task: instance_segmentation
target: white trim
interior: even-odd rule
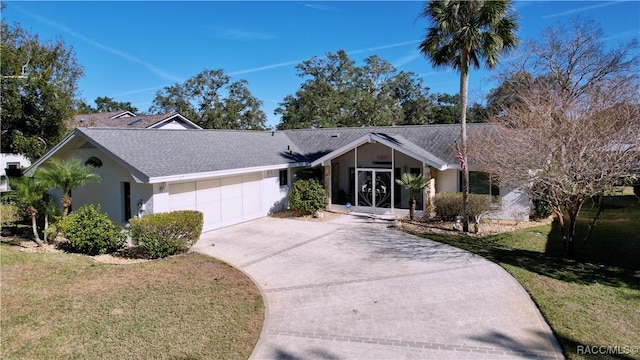
[[[171,116],[158,122],[153,124],[146,128],[155,128],[159,125],[161,125],[170,121],[178,117],[183,121],[189,125],[196,129],[202,130],[203,128],[194,123],[185,117],[178,113],[176,113]]]
[[[210,178],[225,177],[272,170],[279,170],[300,167],[305,167],[309,165],[306,161],[299,163],[286,164],[252,167],[231,169],[207,172],[175,175],[156,177],[151,177],[146,181],[151,184],[166,182],[181,182],[198,180]]]
[[[310,164],[313,167],[320,165],[324,165],[325,162],[329,160],[342,155],[364,144],[368,143],[377,142],[406,155],[423,162],[439,170],[445,170],[451,167],[451,165],[444,162],[438,163],[431,159],[428,159],[423,156],[417,154],[410,150],[397,145],[381,137],[374,133],[370,133],[349,143],[321,157]]]

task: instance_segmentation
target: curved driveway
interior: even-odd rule
[[[560,348],[549,327],[528,295],[516,281],[498,265],[460,249],[410,235],[388,227],[389,222],[366,215],[346,215],[331,221],[311,222],[288,219],[266,218],[206,233],[191,249],[221,259],[249,275],[261,289],[265,302],[265,322],[260,339],[252,355],[252,359],[466,359],[563,358]]]

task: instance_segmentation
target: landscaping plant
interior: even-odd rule
[[[61,220],[58,224],[58,231],[69,241],[63,246],[67,251],[93,255],[104,254],[114,252],[122,248],[126,240],[126,236],[122,233],[120,228],[111,221],[106,214],[100,212],[100,207],[96,208],[90,204],[82,207]]]
[[[143,217],[130,219],[130,230],[132,240],[140,244],[151,258],[161,258],[187,251],[199,239],[203,226],[203,213],[195,210],[181,210],[166,213],[162,213],[147,215]]]
[[[295,181],[289,194],[289,202],[290,208],[299,213],[304,215],[313,214],[325,206],[326,193],[324,188],[317,179],[307,179],[309,180],[300,179],[300,180]]]

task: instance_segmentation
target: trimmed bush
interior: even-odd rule
[[[94,255],[110,253],[118,250],[122,248],[126,240],[125,235],[120,231],[120,227],[115,224],[108,218],[107,214],[100,213],[100,207],[94,209],[93,205],[85,205],[62,219],[58,224],[58,229],[63,236],[69,241],[62,246],[68,251],[90,255]]]
[[[184,252],[198,240],[201,234],[203,226],[203,213],[195,210],[181,210],[171,212],[146,215],[140,218],[136,218],[130,219],[130,231],[131,239],[138,242],[145,250],[151,258],[161,258]]]
[[[445,193],[439,193],[434,196],[434,204],[436,212],[436,217],[441,220],[448,221],[454,221],[458,216],[462,216],[462,193]],[[473,194],[469,194],[469,210],[471,219],[480,214],[491,209],[490,195]]]
[[[326,193],[322,184],[317,179],[303,179],[295,181],[289,194],[289,207],[300,214],[313,214],[325,207]]]

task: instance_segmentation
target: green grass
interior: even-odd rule
[[[634,196],[613,196],[607,198],[607,206],[587,246],[576,261],[563,260],[561,256],[562,243],[555,225],[544,225],[523,230],[480,238],[435,234],[422,235],[425,237],[471,251],[503,266],[529,293],[554,331],[569,359],[596,358],[608,358],[582,355],[578,353],[578,346],[615,346],[640,348],[640,231],[640,208]],[[619,354],[610,358],[640,358],[640,354]],[[588,209],[584,210],[580,218],[583,228],[588,217]]]
[[[85,256],[59,253],[24,253],[9,245],[3,243],[0,249],[1,289],[1,359],[106,359],[140,359],[155,358],[208,359],[246,359],[251,354],[260,334],[264,317],[264,307],[260,293],[251,281],[240,272],[225,264],[203,255],[188,253],[166,259],[126,265],[113,265],[97,263]]]

